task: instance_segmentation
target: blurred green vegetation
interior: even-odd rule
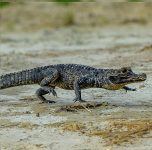
[[[144,2],[144,0],[128,0],[128,2]]]
[[[11,3],[9,2],[0,2],[0,8],[2,8],[7,6]]]
[[[74,25],[75,23],[74,19],[74,15],[73,12],[69,12],[71,11],[67,12],[66,11],[64,18],[63,24],[66,26]]]
[[[53,1],[60,3],[58,4],[63,4],[67,5],[73,2],[80,2],[80,0],[55,0]]]

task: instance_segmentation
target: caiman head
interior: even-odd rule
[[[122,88],[126,85],[131,83],[142,82],[140,81],[145,81],[147,77],[145,73],[137,74],[132,71],[130,67],[122,67],[124,68],[113,70],[115,69],[111,70],[111,73],[107,74],[107,77],[109,81],[108,84],[107,84],[103,87],[110,90],[117,90]]]

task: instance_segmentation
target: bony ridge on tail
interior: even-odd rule
[[[145,81],[147,77],[145,73],[140,74],[136,74],[132,71],[130,67],[125,67],[118,69],[97,69],[93,67],[77,64],[58,64],[56,65],[52,65],[25,70],[0,76],[0,89],[4,89],[17,86],[33,84],[38,84],[41,86],[40,87],[36,92],[37,97],[43,102],[55,103],[53,102],[55,101],[50,101],[45,99],[44,95],[51,93],[55,96],[57,96],[57,93],[55,91],[55,87],[57,87],[68,90],[74,90],[75,92],[76,97],[75,97],[74,101],[84,102],[81,98],[81,89],[94,88],[103,88],[109,90],[115,90],[124,89],[127,91],[135,91],[135,89],[130,88],[126,86],[127,84]]]

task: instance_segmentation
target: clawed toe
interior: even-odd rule
[[[49,101],[46,103],[57,103],[54,101]]]
[[[52,93],[54,97],[57,97],[57,94],[53,89]]]
[[[78,101],[84,103],[87,101],[83,100]]]
[[[47,100],[43,101],[39,104],[46,103],[50,103],[48,104],[57,103],[54,101]]]
[[[135,88],[133,89],[131,90],[133,91],[137,91],[137,89]]]
[[[136,91],[136,88],[130,88],[126,86],[122,88],[127,92],[128,91]]]
[[[81,102],[85,102],[87,101],[80,99],[76,98],[72,101],[74,101],[74,103],[78,101]]]

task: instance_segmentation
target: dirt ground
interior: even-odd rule
[[[152,39],[151,24],[146,25],[128,24],[126,25],[113,25],[101,27],[80,27],[72,26],[49,29],[40,29],[36,31],[22,32],[11,31],[7,32],[1,32],[0,39],[0,74],[4,74],[21,70],[50,64],[69,63],[85,64],[99,68],[119,68],[125,66],[131,66],[134,72],[147,73],[147,79],[145,82],[128,85],[131,87],[136,87],[138,91],[125,92],[124,90],[114,91],[110,91],[102,89],[88,89],[82,91],[82,98],[90,103],[78,104],[80,103],[73,104],[74,92],[56,88],[58,96],[55,98],[51,95],[47,95],[48,99],[54,100],[58,103],[52,104],[40,104],[34,94],[39,85],[32,85],[28,86],[16,87],[0,91],[0,149],[13,150],[102,150],[152,150],[152,59],[152,46],[151,37]]]

